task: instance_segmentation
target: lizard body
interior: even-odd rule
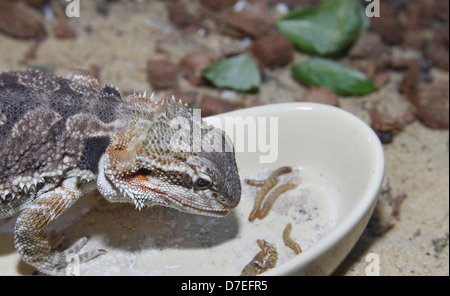
[[[15,227],[14,240],[16,248],[26,262],[46,274],[65,274],[66,258],[69,253],[78,253],[88,239],[82,238],[66,251],[58,252],[51,249],[45,230],[46,226],[62,214],[83,195],[96,189],[110,202],[126,202],[134,204],[138,209],[154,205],[168,206],[190,213],[224,217],[240,202],[241,186],[231,142],[223,131],[203,124],[184,106],[175,100],[133,95],[123,99],[115,88],[107,86],[101,89],[97,81],[84,74],[74,74],[65,78],[30,70],[22,72],[9,72],[0,74],[0,218],[18,215]],[[199,147],[198,139],[180,137],[181,125],[188,133],[196,129],[201,131],[201,150],[194,150],[192,146]],[[93,250],[79,255],[80,261],[85,262],[103,253],[103,250]]]

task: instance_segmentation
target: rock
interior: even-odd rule
[[[43,39],[47,34],[43,20],[30,12],[25,4],[19,1],[15,2],[4,0],[0,0],[0,31],[4,32],[4,33],[13,37],[28,39],[32,38],[39,39]]]
[[[298,98],[297,101],[302,102],[310,102],[326,104],[334,106],[339,107],[339,102],[338,98],[330,89],[323,87],[319,88],[311,87],[301,96],[303,97]]]
[[[202,117],[214,115],[231,111],[235,109],[233,105],[230,101],[220,98],[216,97],[206,94],[205,93],[202,97],[201,104],[201,109]]]
[[[29,5],[39,9],[43,7],[43,6],[49,2],[49,0],[21,0],[23,1]]]
[[[288,64],[292,61],[294,52],[294,48],[291,42],[279,32],[273,32],[267,36],[259,38],[253,42],[252,49],[252,53],[258,60],[262,66],[271,68]]]
[[[379,56],[385,49],[386,47],[382,40],[381,36],[377,32],[365,31],[359,37],[349,52],[349,56],[359,58],[366,58]]]
[[[418,30],[422,28],[428,28],[432,23],[434,15],[434,3],[430,3],[430,1],[426,0],[420,0],[416,1],[411,1],[406,5],[407,27],[408,30]]]
[[[167,59],[159,60],[149,59],[147,62],[146,72],[147,70],[147,79],[149,83],[150,83],[154,90],[169,89],[173,89],[177,88],[178,84],[177,77],[177,70],[175,65],[171,61]]]
[[[415,120],[415,114],[411,110],[407,109],[401,111],[396,114],[392,115],[386,112],[380,112],[376,103],[370,110],[369,113],[371,120],[371,126],[375,132],[376,132],[383,144],[387,144],[391,142],[394,136],[403,130],[405,126]]]
[[[237,1],[238,0],[201,0],[200,2],[204,7],[213,11],[218,11],[223,9],[226,8],[232,7]]]
[[[265,36],[271,32],[275,30],[275,23],[269,14],[263,11],[258,10],[240,11],[236,11],[232,9],[227,9],[224,13],[222,20],[226,23],[229,28],[237,31],[245,36],[256,38]]]
[[[388,71],[377,73],[374,77],[374,84],[377,88],[378,89],[382,88],[389,80],[392,74],[392,71],[388,70]]]
[[[380,17],[375,17],[371,18],[371,29],[376,32],[378,32],[386,43],[391,44],[398,44],[402,42],[403,29],[403,25],[400,21],[396,14],[395,9],[384,2],[380,1]]]
[[[436,0],[434,8],[435,8],[435,13],[437,17],[444,21],[449,21],[449,1],[447,0]],[[447,27],[448,29],[448,24]]]
[[[424,125],[434,129],[449,129],[449,88],[448,81],[441,81],[437,83],[432,83],[420,84],[420,61],[416,59],[412,59],[396,63],[396,67],[406,62],[407,69],[403,79],[399,87],[399,89],[413,105],[416,109],[417,115]]]
[[[88,69],[89,73],[99,81],[101,80],[101,73],[102,67],[98,64],[93,63],[93,64],[90,65]]]
[[[405,95],[410,101],[414,101],[418,90],[418,86],[420,81],[420,60],[413,58],[414,59],[409,59],[397,61],[391,61],[391,66],[395,69],[407,68],[399,88],[399,91]]]
[[[413,104],[417,110],[417,115],[422,122],[428,127],[434,129],[449,129],[449,80],[444,80],[439,82],[431,84],[421,85],[418,92],[417,99]]]
[[[439,44],[433,43],[432,43],[427,46],[425,50],[425,54],[436,66],[441,68],[447,71],[449,71],[449,48]]]
[[[76,30],[64,19],[62,19],[57,21],[53,28],[55,37],[61,39],[65,39],[74,38],[78,35],[77,34]]]
[[[434,33],[433,40],[426,46],[424,55],[431,60],[435,65],[445,70],[449,71],[449,25],[447,22],[442,28]]]
[[[179,69],[182,75],[192,84],[197,86],[202,84],[205,82],[202,76],[202,70],[208,66],[213,63],[213,59],[209,51],[205,50],[195,50],[186,54],[181,60],[179,65]]]
[[[195,16],[191,14],[183,3],[172,3],[168,5],[168,12],[169,20],[178,28],[184,30],[190,30],[194,31],[198,30],[201,26],[199,25],[200,23]]]
[[[77,35],[75,28],[70,25],[67,18],[65,10],[60,6],[60,4],[55,1],[51,1],[51,6],[55,15],[56,19],[57,19],[53,28],[55,37],[60,39],[75,38]]]

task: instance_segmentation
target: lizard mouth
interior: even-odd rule
[[[227,210],[223,210],[225,211],[203,211],[199,212],[200,214],[205,215],[219,217],[223,217],[229,215],[231,211]]]
[[[167,197],[169,205],[184,212],[192,213],[196,213],[202,215],[219,217],[223,217],[229,215],[231,211],[225,208],[217,202],[217,206],[215,206],[213,210],[212,207],[203,206],[189,202],[173,194],[169,193],[165,193]]]
[[[159,199],[165,201],[161,203],[159,202],[156,203],[161,205],[171,207],[184,212],[209,216],[222,217],[229,215],[231,211],[227,206],[211,198],[207,198],[206,196],[198,197],[182,197],[167,190],[162,190],[155,184],[151,182],[147,176],[140,174],[133,176],[132,181],[127,179],[127,182],[139,187],[141,191],[150,191],[158,195]]]

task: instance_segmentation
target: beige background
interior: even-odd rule
[[[340,275],[364,275],[368,264],[365,260],[368,253],[376,253],[380,257],[380,275],[449,275],[449,132],[427,129],[420,122],[416,121],[409,125],[389,144],[384,146],[386,157],[386,187],[390,186],[392,196],[403,193],[408,195],[400,206],[399,219],[391,218],[392,207],[388,198],[382,197],[376,211],[376,220],[370,221],[371,229],[391,223],[396,225],[382,235],[374,235],[372,231],[367,230],[348,257],[335,274]],[[165,4],[161,1],[141,1],[117,2],[109,7],[108,17],[102,17],[96,12],[95,1],[81,1],[81,18],[69,20],[79,33],[76,39],[58,40],[52,36],[52,22],[46,22],[50,36],[39,46],[36,59],[24,63],[24,57],[32,46],[32,42],[12,38],[0,33],[0,71],[24,69],[29,66],[53,68],[56,74],[64,75],[72,68],[88,68],[94,64],[101,67],[101,83],[119,86],[122,95],[134,92],[152,91],[146,79],[145,63],[148,58],[163,58],[167,53],[176,64],[184,54],[193,49],[208,48],[217,58],[226,51],[242,46],[242,42],[214,33],[203,36],[183,33],[173,28],[168,21]],[[409,104],[397,91],[396,86],[401,79],[401,74],[395,72],[383,89],[365,97],[339,98],[340,106],[369,122],[369,117],[365,107],[375,102],[380,102],[380,108],[393,112],[407,108]],[[265,72],[268,77],[274,78],[263,84],[258,94],[237,94],[236,100],[250,102],[257,96],[263,103],[290,102],[301,96],[306,89],[290,78],[290,67]],[[206,87],[194,87],[180,77],[179,81],[182,89],[217,95],[222,91]],[[10,256],[15,252],[8,239],[8,245],[0,244],[0,256]],[[448,78],[448,72],[433,68],[431,74],[433,79]],[[390,48],[395,54],[414,57],[417,53],[399,48]],[[295,52],[294,62],[303,61],[309,57]],[[29,274],[33,270],[24,265],[20,267],[22,273]],[[156,45],[166,53],[155,53]],[[4,235],[0,234],[2,244]]]

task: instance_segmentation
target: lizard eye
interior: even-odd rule
[[[209,180],[204,178],[200,178],[198,179],[197,179],[194,185],[195,189],[200,190],[205,190],[211,187],[212,185],[212,181]]]
[[[147,176],[152,174],[152,170],[146,168],[142,168],[140,169],[135,173],[139,175]]]

